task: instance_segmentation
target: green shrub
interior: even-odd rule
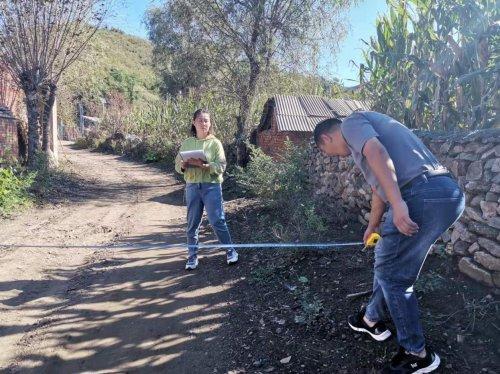
[[[19,206],[25,206],[31,204],[31,197],[29,193],[29,190],[33,183],[36,175],[34,172],[28,173],[23,171],[19,168],[10,166],[0,168],[0,216],[6,216]]]
[[[278,161],[263,153],[261,149],[251,146],[251,159],[246,168],[237,168],[235,174],[236,181],[246,193],[260,198],[269,206],[273,207],[273,212],[283,219],[274,220],[269,228],[279,239],[287,240],[304,239],[314,237],[319,233],[325,232],[326,228],[325,220],[318,214],[308,178],[308,171],[305,163],[307,159],[305,147],[298,147],[287,141],[285,150]]]

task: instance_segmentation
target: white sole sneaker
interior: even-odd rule
[[[391,337],[392,333],[388,330],[387,330],[380,334],[376,335],[372,333],[368,330],[366,329],[353,326],[349,321],[348,324],[352,330],[359,332],[367,333],[375,340],[381,342],[386,340]]]
[[[229,265],[234,264],[238,262],[238,253],[234,252],[236,253],[232,256],[227,258],[227,264]]]
[[[194,264],[186,264],[185,269],[188,270],[193,270],[197,268],[198,264],[198,260],[197,258]]]
[[[420,374],[429,373],[435,370],[439,367],[440,363],[440,358],[435,352],[434,355],[435,356],[433,362],[429,366],[418,370],[413,373],[415,374]]]

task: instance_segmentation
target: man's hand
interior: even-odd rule
[[[392,205],[393,213],[393,223],[402,234],[409,236],[411,236],[417,232],[419,228],[417,224],[410,218],[408,209],[407,205],[404,200],[401,199],[399,203]]]
[[[369,225],[365,231],[364,233],[363,240],[363,241],[366,246],[367,241],[371,234],[375,233],[379,233],[379,227],[373,227]]]

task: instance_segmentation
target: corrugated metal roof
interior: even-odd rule
[[[301,116],[307,116],[307,114],[300,102],[299,97],[295,96],[288,96],[278,95],[275,96],[276,108],[276,114],[296,115]]]
[[[327,117],[331,116],[331,111],[328,107],[325,102],[321,97],[317,96],[300,96],[299,99],[305,110],[308,116],[321,117]]]
[[[338,116],[343,117],[347,116],[351,113],[353,112],[353,111],[346,102],[346,100],[336,99],[327,99],[326,102],[330,109]]]
[[[337,117],[346,117],[356,110],[369,110],[369,106],[362,101],[346,99],[328,99],[317,96],[292,96],[278,95],[269,100],[275,100],[275,112],[278,129],[280,131],[312,132],[315,128],[316,124],[328,118]]]

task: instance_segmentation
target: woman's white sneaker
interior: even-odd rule
[[[227,264],[229,265],[234,264],[238,262],[238,253],[234,249],[232,250],[227,252]]]
[[[190,256],[187,261],[185,268],[187,270],[193,270],[197,268],[198,264],[198,259],[196,255],[194,256]]]

